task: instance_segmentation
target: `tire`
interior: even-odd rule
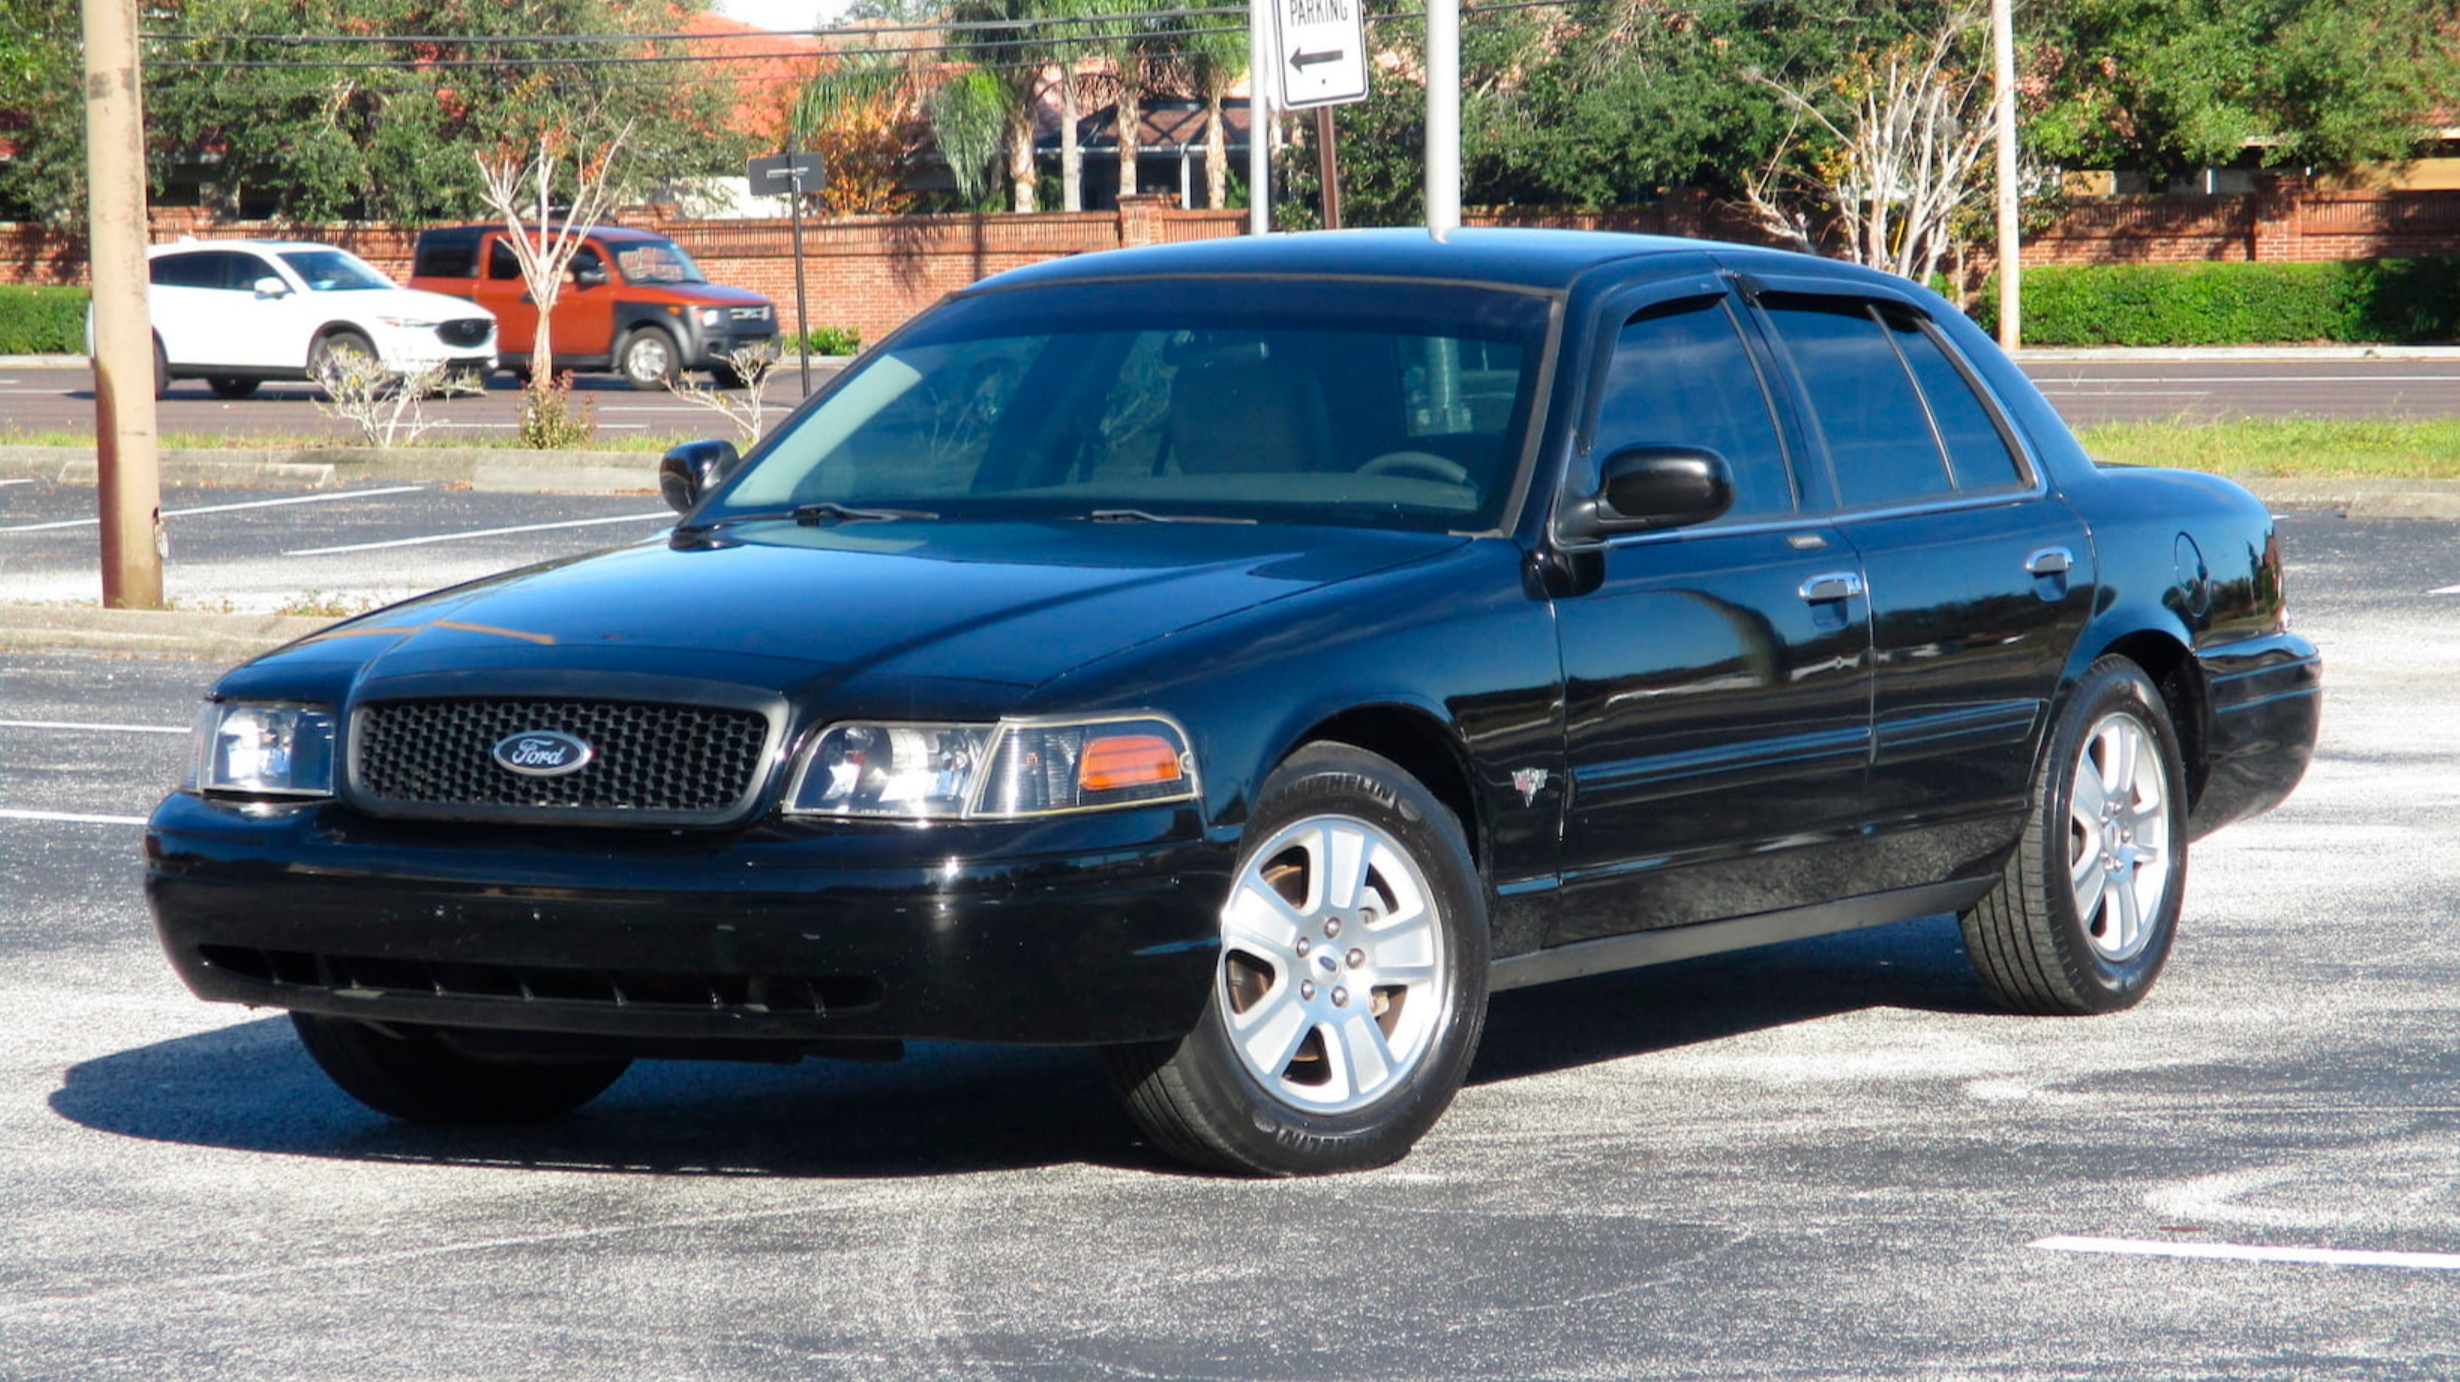
[[[627,336],[619,346],[615,360],[617,372],[636,390],[652,391],[665,389],[680,373],[680,352],[672,337],[657,328],[642,328]]]
[[[168,397],[171,382],[166,349],[157,334],[152,340],[154,397],[158,400]]]
[[[330,363],[346,355],[355,354],[371,360],[378,358],[375,348],[368,338],[355,331],[337,330],[318,339],[311,347],[308,368],[309,380],[321,383]]]
[[[1450,1104],[1475,1053],[1486,1012],[1489,942],[1485,895],[1459,822],[1430,792],[1389,760],[1344,745],[1316,744],[1300,749],[1266,780],[1248,825],[1232,890],[1222,912],[1223,945],[1211,997],[1195,1029],[1179,1041],[1106,1049],[1106,1063],[1130,1115],[1163,1150],[1197,1165],[1250,1175],[1293,1176],[1367,1169],[1400,1160]]]
[[[260,381],[250,378],[223,377],[210,377],[207,381],[214,394],[227,399],[245,399],[257,391]]]
[[[730,365],[720,364],[712,367],[711,372],[712,383],[719,389],[728,390],[737,390],[745,387],[748,381],[742,373]]]
[[[468,1126],[506,1125],[547,1120],[581,1107],[609,1087],[630,1066],[628,1059],[592,1057],[548,1060],[491,1059],[465,1055],[449,1047],[440,1029],[400,1025],[384,1028],[356,1021],[294,1012],[291,1016],[301,1040],[318,1065],[346,1093],[373,1110],[408,1122]]]
[[[2186,881],[2188,844],[2187,797],[2180,741],[2159,692],[2134,662],[2106,656],[2091,667],[2052,729],[2037,765],[2028,825],[1994,890],[1960,918],[1971,964],[1994,999],[2012,1011],[2050,1015],[2081,1015],[2122,1010],[2140,1001],[2154,984],[2172,948]]]

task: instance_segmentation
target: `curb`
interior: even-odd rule
[[[511,492],[564,493],[655,493],[657,454],[628,451],[534,451],[503,448],[399,448],[315,447],[295,449],[173,449],[160,453],[161,481],[194,486],[275,485],[313,489],[360,480],[397,480],[468,484],[474,488]],[[0,475],[48,480],[57,484],[94,485],[98,464],[92,447],[0,446]]]
[[[234,614],[173,610],[141,610],[0,603],[0,651],[100,652],[195,657],[241,661],[331,626],[333,619],[267,614]]]

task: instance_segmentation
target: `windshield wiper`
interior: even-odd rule
[[[1117,523],[1201,523],[1253,525],[1258,521],[1251,518],[1205,515],[1165,515],[1134,508],[1095,509],[1086,516],[1090,521]]]
[[[930,520],[938,517],[937,513],[915,510],[852,507],[830,500],[797,505],[790,515],[801,526],[818,526],[825,523],[874,521],[888,521],[902,519]]]

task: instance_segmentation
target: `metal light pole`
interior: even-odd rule
[[[1459,0],[1429,0],[1426,13],[1427,127],[1425,139],[1426,216],[1430,235],[1440,243],[1460,225],[1460,107]]]
[[[1270,233],[1270,154],[1268,134],[1272,104],[1271,94],[1272,56],[1269,35],[1273,18],[1269,0],[1250,0],[1250,46],[1249,191],[1250,200],[1249,233],[1260,236]]]
[[[1996,100],[1997,243],[2000,283],[1998,335],[2002,347],[2012,353],[2021,347],[2021,281],[2016,104],[2016,77],[2011,0],[1992,0],[1992,14]]]
[[[153,343],[148,308],[147,227],[137,0],[85,0],[83,13],[89,177],[90,284],[93,316],[102,603],[107,608],[160,608],[163,604],[159,460]]]

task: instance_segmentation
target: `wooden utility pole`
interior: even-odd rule
[[[2016,81],[2011,0],[1992,0],[1992,13],[1996,102],[1997,247],[2000,283],[1998,330],[2001,346],[2012,353],[2021,346],[2020,188],[2017,156]]]
[[[163,592],[155,354],[148,310],[147,223],[137,0],[83,0],[89,177],[89,234],[103,603],[106,608],[161,608]]]

